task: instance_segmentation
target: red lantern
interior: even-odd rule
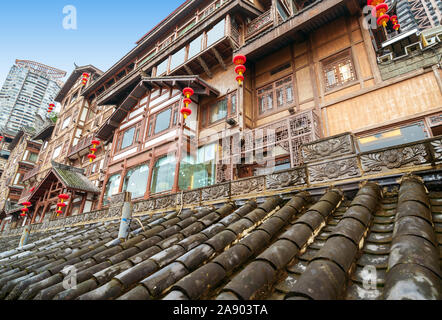
[[[5,138],[2,136],[0,136],[0,142]]]
[[[69,199],[69,195],[65,194],[60,194],[59,197],[59,199],[64,200],[68,200]]]
[[[66,207],[66,203],[62,202],[61,202],[57,204],[57,207],[64,208]]]
[[[87,83],[90,76],[89,73],[83,73],[82,78],[83,76],[82,80],[82,84],[84,87]]]
[[[381,3],[372,9],[372,14],[373,16],[378,18],[383,15],[388,11],[388,5],[385,3]]]
[[[388,22],[390,17],[388,16],[390,15],[385,14],[381,16],[377,19],[377,24],[380,26],[381,25],[385,27],[386,27],[387,22]]]
[[[192,110],[189,107],[189,106],[192,102],[193,101],[189,98],[194,95],[194,91],[192,88],[188,87],[187,87],[183,89],[183,95],[186,97],[183,99],[183,103],[186,105],[180,111],[184,118],[185,119],[192,114]]]
[[[49,104],[48,113],[51,113],[55,107],[55,104],[51,103],[53,104]]]
[[[35,191],[35,187],[32,187],[30,190],[31,193]]]
[[[58,210],[57,212],[56,210],[57,216],[58,216],[64,212],[62,210]]]
[[[31,206],[31,202],[27,201],[28,202],[23,202],[22,205],[26,207],[27,207]]]
[[[235,73],[239,74],[238,75],[236,78],[236,80],[240,86],[241,86],[244,80],[244,74],[246,70],[246,68],[244,65],[246,62],[246,57],[242,55],[238,55],[234,57],[233,62],[236,66],[237,65],[235,68]]]
[[[394,24],[393,29],[397,31],[398,29],[399,31],[400,25],[399,24]]]
[[[97,151],[98,150],[97,147],[98,146],[100,145],[100,141],[96,140],[92,140],[91,143],[92,143],[92,147],[90,148],[91,152],[92,153],[88,155],[89,161],[92,162],[96,159],[96,155],[95,154]]]

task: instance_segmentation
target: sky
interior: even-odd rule
[[[36,61],[68,72],[65,81],[74,68],[75,62],[78,66],[92,64],[103,71],[107,70],[134,47],[137,41],[184,2],[184,0],[125,0],[121,1],[89,0],[18,0],[10,1],[0,1],[0,88],[16,59]],[[65,26],[73,26],[71,7],[63,13],[65,6],[73,6],[76,11],[77,22],[76,29],[66,29]]]

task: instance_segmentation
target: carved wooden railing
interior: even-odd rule
[[[245,38],[248,39],[253,36],[257,34],[257,33],[266,29],[272,25],[273,24],[272,13],[272,9],[270,9],[247,24],[246,29],[246,34]]]
[[[304,145],[302,149],[305,165],[290,169],[262,176],[251,177],[175,194],[169,194],[135,202],[133,208],[135,216],[178,210],[185,207],[194,207],[240,199],[244,199],[268,196],[274,194],[289,193],[316,187],[325,187],[339,181],[343,183],[353,183],[357,181],[393,176],[412,172],[422,174],[425,181],[440,181],[442,177],[440,169],[442,162],[442,136],[397,146],[360,153],[351,134],[344,134],[324,139]],[[120,218],[122,210],[122,194],[117,194],[111,198],[110,208],[83,214],[54,221],[49,221],[33,227],[34,232],[60,228],[65,226],[87,224],[101,221],[116,220]],[[0,237],[20,235],[23,228],[18,228],[0,233]]]
[[[91,146],[91,143],[93,139],[92,137],[83,137],[75,146],[71,146],[68,151],[68,155],[66,156],[70,157],[78,152],[87,148]]]

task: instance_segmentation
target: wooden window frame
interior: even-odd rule
[[[178,125],[179,119],[178,115],[180,103],[180,101],[176,101],[169,105],[156,112],[149,117],[149,121],[147,121],[147,127],[145,140],[148,140],[153,139],[166,133]],[[162,113],[168,110],[169,108],[171,111],[171,115],[169,121],[169,127],[157,133],[155,133],[155,131],[157,116]],[[174,116],[175,112],[177,115],[177,120],[175,123],[174,119]]]
[[[238,112],[238,98],[237,89],[223,96],[201,106],[200,109],[200,119],[199,124],[201,128],[208,128],[216,125],[224,121],[229,118],[236,116]],[[227,116],[214,122],[210,123],[211,114],[210,110],[216,103],[223,100],[227,98]],[[232,97],[234,96],[236,97],[235,112],[232,112]]]
[[[135,124],[119,132],[118,135],[116,147],[116,154],[123,152],[129,149],[129,148],[133,148],[135,144],[139,143],[141,128],[142,121],[140,121]],[[131,129],[135,129],[134,136],[134,137],[131,144],[123,149],[122,148],[121,149],[124,136],[125,133]]]
[[[295,90],[294,74],[289,74],[269,83],[266,84],[256,89],[256,104],[258,108],[257,111],[257,119],[268,117],[270,115],[284,111],[295,106],[296,105]],[[277,100],[277,91],[280,87],[284,88],[286,86],[285,83],[281,86],[276,86],[277,83],[285,80],[291,78],[290,82],[292,86],[292,100],[289,104],[287,101],[283,101],[283,105],[279,108],[276,104]],[[271,110],[267,110],[261,113],[260,110],[260,104],[259,102],[261,94],[258,92],[269,86],[272,86],[273,106]]]
[[[358,82],[358,76],[356,71],[356,67],[354,62],[351,49],[349,48],[333,55],[321,61],[322,79],[323,84],[325,92],[326,93],[349,86]],[[347,62],[343,65],[350,64],[352,76],[353,77],[346,81],[341,80],[341,74],[339,71],[339,65],[343,63],[343,62]],[[333,69],[335,70],[336,83],[332,85],[328,84],[327,72]]]

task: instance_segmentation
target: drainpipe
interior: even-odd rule
[[[127,192],[124,197],[124,201],[122,209],[122,214],[118,238],[121,242],[125,242],[127,239],[129,234],[131,221],[132,221],[132,216],[133,208],[131,200],[131,193]]]
[[[27,244],[31,230],[31,225],[26,225],[23,230],[23,232],[20,240],[19,247],[20,248],[21,248]]]

